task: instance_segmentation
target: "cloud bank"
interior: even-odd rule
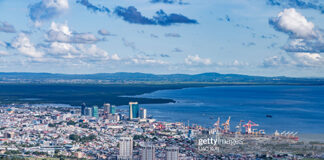
[[[74,43],[95,43],[101,40],[90,33],[79,33],[70,31],[69,26],[68,28],[67,24],[58,24],[52,21],[50,30],[46,33],[46,40],[49,42],[55,42]]]
[[[206,58],[201,58],[200,56],[196,54],[197,55],[188,55],[185,59],[185,63],[188,65],[209,65],[211,64],[211,60],[207,58],[205,59]]]
[[[286,9],[278,14],[277,16],[270,19],[269,24],[274,27],[275,30],[285,33],[289,36],[288,43],[282,48],[288,52],[300,52],[317,53],[324,52],[324,34],[322,29],[316,28],[313,23],[308,21],[304,16],[297,12],[294,8],[289,8],[291,9]]]
[[[290,8],[307,9],[312,9],[320,11],[323,15],[324,13],[324,6],[323,2],[322,2],[318,0],[284,0],[267,0],[267,4],[273,6],[280,6],[286,8]]]
[[[122,17],[124,21],[135,24],[149,25],[153,25],[168,26],[175,24],[198,24],[197,20],[191,19],[190,19],[180,14],[174,14],[176,13],[168,14],[167,14],[162,10],[156,12],[156,15],[151,18],[146,17],[144,16],[133,6],[126,8],[119,6],[115,8],[114,12],[117,16]]]
[[[107,7],[103,6],[98,6],[94,5],[87,0],[77,0],[76,2],[84,6],[89,10],[95,12],[110,13],[110,11]]]
[[[29,16],[31,20],[37,23],[41,23],[43,21],[49,20],[61,14],[69,8],[69,5],[68,0],[43,0],[39,2],[31,5],[29,7]]]

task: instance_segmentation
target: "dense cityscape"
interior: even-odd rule
[[[0,0],[0,160],[324,160],[324,0]]]
[[[182,160],[205,159],[291,159],[314,158],[324,158],[324,144],[319,142],[300,142],[296,133],[290,132],[278,132],[271,134],[265,134],[264,129],[257,130],[252,128],[259,125],[251,121],[245,124],[241,121],[236,127],[236,131],[230,131],[230,117],[222,124],[219,118],[213,127],[207,128],[194,124],[186,124],[178,122],[160,122],[147,115],[147,109],[143,108],[136,102],[130,102],[129,107],[128,114],[124,114],[119,108],[106,102],[102,107],[95,106],[89,107],[84,104],[79,107],[61,107],[57,105],[2,105],[0,112],[0,138],[0,153],[2,159],[106,159],[113,159],[128,160],[132,159],[153,160]]]

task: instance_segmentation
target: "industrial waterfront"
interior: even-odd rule
[[[138,102],[130,102],[126,114],[121,113],[119,108],[106,102],[102,107],[82,105],[79,107],[63,107],[54,104],[50,105],[30,105],[26,104],[22,105],[2,105],[0,112],[1,125],[0,136],[0,153],[3,158],[29,159],[33,158],[86,159],[113,159],[128,160],[132,159],[151,160],[183,160],[206,159],[265,159],[269,158],[284,159],[323,158],[324,150],[324,144],[320,142],[304,142],[300,141],[296,132],[285,131],[285,132],[266,133],[261,129],[257,130],[256,127],[262,128],[262,125],[251,120],[241,121],[237,124],[231,122],[231,116],[223,120],[218,117],[214,124],[208,128],[195,124],[176,122],[170,122],[158,121],[148,116],[149,111],[141,106]],[[234,126],[235,130],[232,130],[230,126]]]

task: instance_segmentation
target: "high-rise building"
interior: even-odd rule
[[[140,108],[140,118],[142,119],[146,119],[147,115],[147,110],[143,108]]]
[[[166,150],[167,151],[166,156],[166,160],[178,160],[179,158],[179,148],[177,147],[167,147]]]
[[[119,122],[120,120],[120,115],[118,114],[113,114],[113,117],[112,117],[115,122]]]
[[[121,137],[119,143],[119,152],[118,159],[121,160],[132,160],[133,148],[133,141],[132,137]]]
[[[87,107],[85,109],[85,115],[88,116],[92,116],[92,109],[93,108]]]
[[[98,106],[93,106],[92,109],[92,117],[100,118],[99,117]]]
[[[116,106],[114,105],[113,104],[110,108],[110,114],[115,114],[116,112]]]
[[[139,118],[139,106],[138,102],[129,102],[129,118],[130,120],[135,118]]]
[[[81,116],[82,116],[86,115],[86,112],[85,114],[86,110],[86,104],[84,103],[82,103],[81,108]]]
[[[111,105],[109,103],[105,103],[104,106],[104,112],[108,114],[112,112],[110,112],[111,110]]]
[[[155,160],[155,146],[152,144],[147,143],[142,149],[141,158],[141,160]]]

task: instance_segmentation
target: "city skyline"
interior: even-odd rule
[[[317,77],[324,77],[324,70],[323,9],[324,3],[313,0],[240,0],[218,1],[208,0],[204,1],[184,0],[99,1],[95,0],[46,0],[16,1],[0,0],[0,72],[39,72],[81,74],[123,72],[139,72],[159,74],[169,74],[178,73],[193,74],[207,72],[232,73],[240,74],[270,76]]]

